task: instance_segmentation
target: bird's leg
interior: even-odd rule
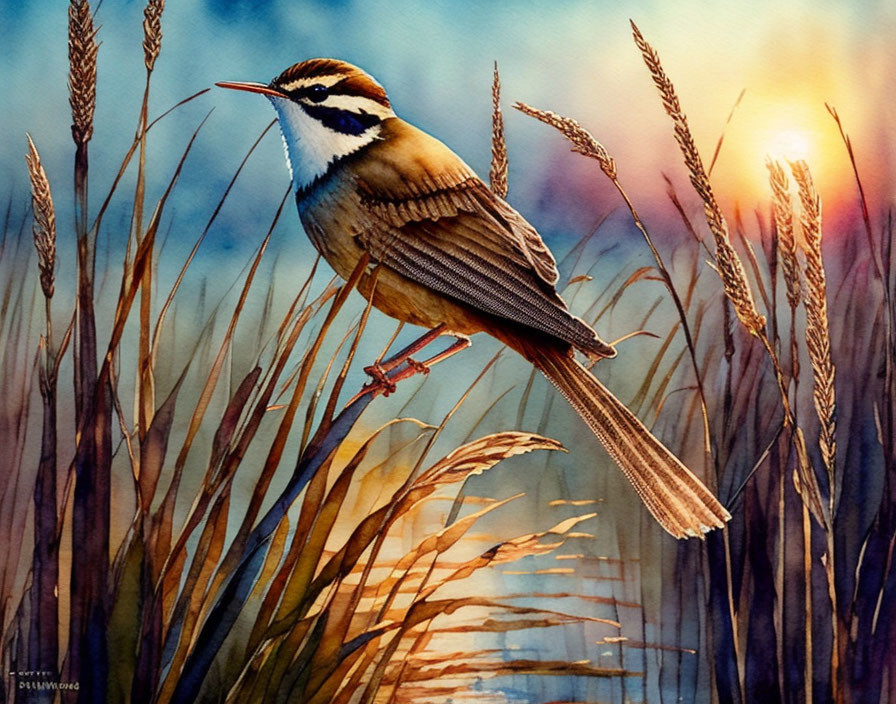
[[[465,349],[471,346],[472,342],[468,336],[456,334],[454,343],[445,350],[422,362],[417,362],[409,358],[407,361],[415,365],[419,365],[425,371],[422,373],[428,373],[430,368],[436,364],[445,360]]]
[[[455,335],[456,341],[445,350],[421,362],[414,359],[410,356],[423,349],[445,332],[445,325],[441,324],[432,329],[388,359],[363,368],[374,380],[363,387],[349,403],[369,393],[383,393],[384,397],[395,391],[397,383],[418,373],[428,374],[431,367],[440,362],[445,360],[471,345],[470,339],[465,336]]]
[[[423,349],[436,339],[443,334],[446,326],[442,323],[428,331],[410,344],[385,361],[377,361],[374,364],[364,368],[364,371],[375,379],[391,371],[406,361],[410,359],[411,355]]]

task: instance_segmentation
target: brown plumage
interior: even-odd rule
[[[227,83],[221,85],[268,94],[278,111],[294,179],[300,218],[311,241],[341,277],[347,278],[366,251],[379,267],[374,288],[369,272],[359,282],[359,290],[380,310],[397,319],[429,328],[444,324],[450,332],[466,335],[487,331],[532,362],[563,394],[614,458],[658,522],[675,537],[695,536],[722,525],[730,516],[712,494],[619,400],[573,357],[576,349],[594,361],[617,354],[587,323],[572,315],[554,287],[558,277],[555,260],[535,229],[502,199],[492,193],[476,174],[443,143],[395,116],[379,98],[379,85],[356,67],[331,60],[314,60],[293,66],[267,86]],[[328,139],[340,153],[317,170],[310,165],[320,152],[314,149]],[[355,121],[382,105],[377,123],[363,129]],[[310,143],[317,125],[308,118],[326,118],[333,134],[319,131],[317,143]]]

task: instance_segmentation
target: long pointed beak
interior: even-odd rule
[[[222,82],[218,82],[214,85],[224,88],[244,91],[282,98],[286,96],[284,93],[276,89],[264,84],[251,82],[233,82],[226,81]]]

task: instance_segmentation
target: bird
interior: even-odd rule
[[[340,277],[347,280],[364,256],[371,262],[359,280],[358,290],[375,308],[400,321],[462,337],[486,331],[529,361],[560,391],[606,449],[660,525],[675,538],[696,537],[723,525],[731,516],[711,492],[576,356],[577,351],[588,363],[616,356],[615,348],[600,338],[593,328],[570,311],[555,287],[559,277],[556,261],[538,232],[511,205],[493,192],[460,157],[441,141],[397,116],[383,86],[361,68],[334,58],[313,58],[292,65],[268,83],[221,81],[219,87],[261,94],[270,100],[277,114],[300,220],[313,245]]]

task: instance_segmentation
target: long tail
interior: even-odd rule
[[[535,348],[531,345],[524,345],[527,349],[521,351],[557,387],[588,425],[629,480],[649,510],[664,529],[677,538],[692,536],[702,537],[705,532],[722,526],[731,516],[706,486],[651,433],[638,418],[597,379],[568,353],[556,348]]]

